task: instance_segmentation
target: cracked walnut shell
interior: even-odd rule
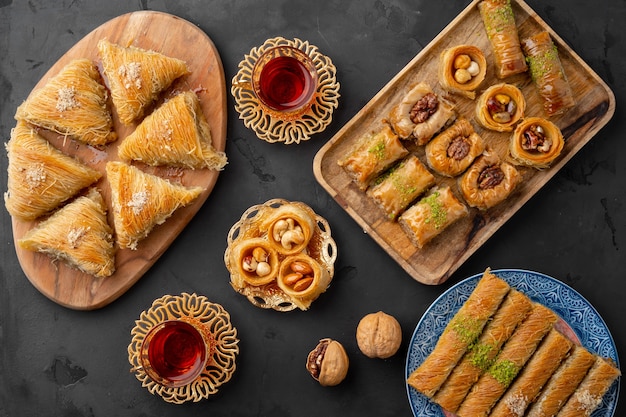
[[[347,374],[349,366],[349,360],[346,352],[342,345],[338,342],[329,338],[321,339],[315,348],[308,355],[306,364],[306,368],[314,379],[318,381],[323,386],[333,386],[337,385],[344,380]]]
[[[385,359],[394,355],[399,349],[402,339],[402,333],[400,324],[394,317],[383,312],[377,312],[368,314],[362,318],[357,327],[356,336],[358,346],[362,353],[371,358],[378,358]]]

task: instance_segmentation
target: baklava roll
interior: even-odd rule
[[[582,346],[575,345],[572,350],[569,357],[565,360],[552,376],[543,389],[541,393],[529,410],[527,417],[551,417],[555,416],[578,386],[585,376],[590,368],[595,363],[595,356]]]
[[[576,105],[575,100],[560,59],[557,47],[553,42],[548,32],[544,31],[523,40],[522,45],[525,54],[529,63],[531,77],[539,93],[543,100],[543,107],[546,115],[551,116],[561,113]]]
[[[387,172],[382,177],[375,181],[375,184],[368,189],[367,195],[374,199],[385,212],[387,216],[390,220],[395,220],[400,213],[413,201],[435,183],[435,178],[426,167],[422,164],[417,156],[411,155]]]
[[[397,136],[386,123],[380,130],[368,133],[359,139],[355,145],[343,158],[338,161],[338,165],[342,166],[361,190],[365,190],[373,179],[409,153]]]
[[[559,156],[564,146],[564,138],[560,129],[553,123],[546,119],[538,117],[530,117],[523,120],[516,128],[510,140],[509,147],[509,152],[512,158],[520,164],[541,169],[549,167],[552,162]]]
[[[497,154],[493,151],[488,149],[480,156],[472,164],[459,180],[459,187],[464,198],[470,206],[485,210],[490,208],[505,200],[510,195],[521,180],[521,175],[514,166],[501,160]]]
[[[401,227],[417,247],[421,248],[441,233],[448,227],[458,220],[468,215],[468,208],[456,198],[448,186],[444,187],[435,187],[426,196],[410,207],[400,216],[398,220]]]
[[[260,231],[267,231],[267,239],[270,246],[280,254],[285,255],[295,254],[303,251],[308,245],[316,230],[317,225],[314,211],[303,204],[298,204],[292,203],[283,205],[275,209],[260,226]]]
[[[442,175],[449,177],[454,177],[464,172],[471,164],[485,149],[485,144],[482,138],[474,130],[470,122],[464,118],[460,118],[451,126],[439,134],[428,143],[425,148],[425,154],[427,163],[431,169]]]
[[[545,339],[501,399],[493,409],[489,415],[491,417],[518,417],[523,416],[530,403],[534,400],[550,377],[573,346],[573,344],[569,339],[553,328],[546,336]]]
[[[308,309],[311,303],[322,293],[326,290],[330,282],[330,273],[324,268],[313,258],[303,253],[286,257],[280,264],[279,275],[277,281],[278,285],[288,297],[289,296],[295,305],[302,310]]]
[[[603,397],[613,383],[621,374],[620,370],[609,360],[598,356],[591,368],[581,383],[557,415],[559,417],[588,417],[601,403]]]
[[[502,132],[508,132],[512,131],[517,123],[524,117],[526,105],[525,99],[521,90],[512,84],[501,83],[490,87],[482,93],[477,102],[475,109],[475,117],[481,126],[487,129]]]
[[[433,398],[436,403],[449,412],[454,413],[457,409],[473,385],[490,366],[503,345],[510,337],[517,326],[526,318],[532,307],[532,303],[528,297],[516,290],[511,289],[496,313],[487,325],[477,342],[473,344],[465,355]]]
[[[521,369],[534,353],[540,342],[558,320],[557,315],[545,306],[535,303],[529,315],[518,327],[503,347],[495,361],[485,373],[477,381],[461,404],[456,413],[458,417],[484,417],[488,415],[492,408],[508,388]]]
[[[487,64],[484,54],[478,47],[471,45],[460,45],[446,49],[441,53],[438,70],[438,76],[441,87],[451,93],[455,93],[473,100],[475,97],[475,91],[485,79]]]
[[[501,302],[509,291],[510,287],[505,281],[493,274],[487,269],[468,298],[447,325],[432,351],[425,359],[419,367],[411,373],[407,381],[409,385],[430,398],[437,392],[457,363],[465,353],[470,344],[474,342],[480,335],[488,320],[493,316]]]
[[[267,240],[262,238],[249,238],[237,242],[232,249],[230,263],[238,273],[235,280],[233,278],[233,285],[239,289],[244,288],[246,284],[253,286],[259,286],[267,284],[275,280],[278,275],[279,267],[279,261],[278,254],[275,249],[271,247]]]
[[[509,0],[482,0],[478,6],[484,26],[484,27],[492,48],[495,60],[496,73],[497,77],[501,79],[524,72],[528,69],[524,54],[522,52],[517,27],[515,21],[515,16]]]
[[[389,122],[394,130],[401,139],[411,139],[418,145],[424,145],[438,132],[453,121],[456,116],[452,105],[439,97],[430,86],[422,82],[413,87],[392,110],[389,116]]]

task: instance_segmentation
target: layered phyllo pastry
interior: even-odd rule
[[[493,207],[508,198],[522,178],[521,175],[513,165],[501,160],[495,151],[488,149],[481,155],[477,158],[459,180],[459,188],[466,202],[471,206],[483,210]]]
[[[425,145],[432,137],[455,119],[456,115],[452,105],[437,95],[427,83],[418,83],[407,92],[403,97],[400,103],[394,106],[389,116],[389,122],[394,130],[400,138],[413,140],[418,145]]]
[[[511,6],[510,0],[483,0],[478,5],[480,13],[486,33],[491,45],[494,57],[497,77],[502,79],[517,74],[527,71],[528,67],[523,53],[521,48],[514,12]]]
[[[461,118],[456,120],[454,124],[439,134],[426,145],[425,150],[426,161],[430,168],[443,176],[454,177],[461,174],[469,167],[476,157],[482,154],[485,148],[485,144],[481,136],[476,133],[470,122],[466,118]]]
[[[104,74],[108,82],[113,102],[120,120],[124,125],[129,125],[141,118],[149,107],[154,103],[161,93],[165,90],[178,78],[190,72],[185,61],[166,56],[160,53],[131,46],[125,47],[112,43],[105,39],[101,39],[98,44],[98,52],[102,62]]]
[[[537,168],[547,168],[560,154],[564,146],[564,139],[561,130],[553,123],[543,118],[537,117],[530,117],[523,120],[516,128],[510,140],[509,147],[509,151],[512,158],[517,162],[521,164]]]
[[[343,158],[341,158],[338,162],[358,186],[360,190],[365,190],[369,186],[371,181],[402,158],[406,156],[409,152],[402,143],[398,135],[385,123],[379,130],[367,133],[359,139]]]
[[[287,256],[281,263],[277,283],[280,289],[291,298],[294,303],[302,310],[308,309],[313,301],[319,297],[319,295],[325,291],[330,283],[330,276],[327,270],[320,265],[315,259],[304,253]]]
[[[224,152],[219,152],[213,147],[210,127],[205,117],[196,93],[189,91],[185,91],[168,100],[156,109],[143,120],[131,134],[124,139],[118,148],[118,156],[125,161],[140,161],[149,165],[161,165],[176,166],[194,169],[204,168],[220,170],[227,164],[227,158]]]
[[[25,121],[32,124],[96,147],[100,147],[117,139],[117,135],[113,129],[113,122],[107,103],[108,92],[101,82],[101,77],[95,64],[87,59],[76,59],[67,64],[57,75],[47,81],[44,86],[33,91],[29,96],[17,109],[15,117],[18,121]]]
[[[315,213],[306,205],[286,204],[281,206],[268,216],[267,220],[262,223],[260,227],[262,231],[266,231],[267,235],[267,239],[271,248],[283,255],[291,255],[299,253],[305,250],[314,234],[317,226],[315,218]]]
[[[448,186],[445,187],[435,187],[428,192],[428,194],[406,210],[398,219],[399,224],[414,244],[419,248],[423,247],[447,228],[458,220],[468,215],[468,208],[456,198]]]
[[[460,45],[446,49],[441,53],[438,70],[438,76],[439,82],[444,89],[450,92],[455,93],[470,99],[475,99],[475,91],[482,83],[486,77],[487,63],[484,54],[478,47],[471,45]]]
[[[420,161],[418,157],[414,155],[410,155],[376,180],[374,184],[367,191],[367,195],[375,200],[377,204],[381,207],[390,220],[395,220],[399,214],[403,212],[409,204],[435,184],[435,178],[425,166]]]
[[[529,63],[531,77],[539,93],[543,100],[543,108],[547,116],[551,116],[559,114],[572,107],[576,104],[573,94],[559,56],[558,50],[549,33],[544,31],[523,40],[522,45],[525,54]]]
[[[115,252],[112,227],[108,224],[106,207],[100,192],[93,187],[87,195],[79,197],[56,211],[48,218],[24,234],[22,238],[18,240],[18,245],[25,249],[46,254],[55,260],[61,260],[66,262],[71,266],[85,273],[98,277],[107,277],[113,274],[115,270]]]
[[[8,168],[7,191],[4,196],[5,206],[11,215],[22,220],[32,220],[49,213],[76,195],[82,190],[100,179],[102,174],[74,158],[64,154],[53,146],[32,128],[24,122],[18,121],[16,126],[11,130],[11,138],[6,145],[8,157]]]
[[[487,129],[502,132],[508,132],[512,131],[517,123],[524,117],[526,106],[526,102],[522,92],[519,88],[511,84],[501,83],[490,87],[483,92],[477,101],[475,109],[475,117],[481,126]]]
[[[203,187],[186,187],[182,185],[173,183],[160,177],[146,173],[135,167],[118,161],[111,161],[106,164],[106,171],[111,190],[111,202],[116,236],[116,240],[120,248],[137,249],[139,241],[147,237],[154,227],[163,223],[178,209],[192,203],[203,191]]]
[[[273,281],[277,278],[279,269],[279,256],[277,251],[269,244],[268,240],[260,237],[256,237],[242,240],[232,247],[230,254],[231,258],[230,263],[234,265],[238,274],[235,275],[239,281],[235,284],[239,287],[246,285],[259,286],[267,284]]]

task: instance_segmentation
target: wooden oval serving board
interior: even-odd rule
[[[42,86],[74,58],[91,58],[101,69],[101,63],[97,51],[97,42],[103,38],[123,46],[132,46],[155,51],[186,61],[191,73],[179,79],[163,95],[163,99],[181,91],[192,90],[197,93],[203,110],[211,129],[213,146],[222,152],[225,148],[227,121],[225,77],[221,59],[211,39],[195,25],[178,17],[161,12],[141,11],[122,15],[107,22],[89,33],[56,62],[34,88]],[[21,266],[31,283],[48,298],[68,308],[83,310],[97,309],[110,303],[130,288],[159,258],[198,211],[211,192],[220,172],[205,169],[193,170],[141,167],[146,171],[188,186],[197,185],[205,188],[204,192],[189,206],[179,209],[164,223],[153,230],[148,237],[140,242],[137,250],[118,249],[116,256],[116,271],[111,277],[97,278],[69,267],[63,261],[53,261],[48,256],[22,249],[16,243],[37,222],[23,222],[13,218],[12,223],[17,255]],[[121,125],[112,105],[114,125],[119,137],[117,141],[99,150],[42,130],[40,133],[59,149],[102,172],[104,176],[97,185],[109,207],[109,223],[113,225],[111,210],[109,185],[105,176],[106,161],[117,160],[117,146],[136,127]]]
[[[474,119],[475,101],[445,93],[438,83],[437,69],[441,52],[450,47],[462,44],[476,45],[484,52],[488,63],[487,77],[477,91],[477,96],[489,86],[502,82],[495,77],[492,50],[486,35],[477,5],[481,0],[474,0],[428,45],[413,59],[317,153],[314,162],[314,172],[317,180],[352,217],[362,226],[365,231],[417,281],[433,285],[442,283],[542,187],[611,119],[615,110],[615,95],[593,70],[522,0],[511,0],[521,40],[545,29],[550,33],[559,51],[559,55],[578,103],[563,115],[551,118],[563,132],[566,142],[563,152],[550,168],[542,171],[520,167],[523,181],[508,199],[487,211],[470,210],[470,215],[454,224],[420,250],[413,245],[398,223],[388,220],[382,210],[355,185],[346,173],[337,163],[357,140],[370,131],[379,129],[393,107],[415,83],[422,81],[428,83],[435,91],[454,103],[458,115],[469,119],[483,139],[505,159],[510,133],[497,133],[480,128]],[[521,74],[504,80],[521,88],[527,102],[526,116],[544,116],[540,98],[528,74]],[[462,201],[455,180],[435,175],[438,184],[449,185]],[[423,147],[406,145],[426,165]]]

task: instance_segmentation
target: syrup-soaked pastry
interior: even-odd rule
[[[178,78],[189,73],[189,69],[184,61],[164,55],[160,53],[131,46],[125,47],[112,43],[105,39],[101,39],[98,44],[98,52],[102,62],[104,73],[108,81],[111,92],[112,100],[116,108],[120,120],[124,125],[129,125],[143,116],[146,110],[158,97],[167,88]]]
[[[365,190],[373,179],[409,153],[398,137],[386,123],[378,130],[367,134],[360,138],[344,157],[338,161],[338,165],[342,166],[361,190]]]
[[[418,157],[414,155],[410,155],[376,180],[374,184],[367,191],[367,195],[375,200],[379,206],[383,209],[390,220],[395,220],[400,213],[412,202],[429,188],[435,184],[435,178],[425,166],[420,161]]]
[[[494,56],[497,77],[501,79],[527,71],[528,67],[526,60],[521,48],[514,12],[511,6],[510,0],[482,0],[478,6],[485,30],[491,45]]]
[[[438,96],[428,84],[421,82],[414,86],[391,111],[388,120],[394,130],[400,138],[413,140],[418,145],[424,145],[438,132],[455,119],[456,115],[452,105]]]
[[[470,391],[456,412],[458,417],[486,417],[492,408],[504,393],[518,374],[534,353],[543,338],[552,328],[559,317],[550,309],[535,302],[532,310],[526,319],[521,323],[502,348],[494,363],[489,368],[472,387]]]
[[[137,249],[138,242],[148,236],[154,227],[163,223],[179,208],[186,206],[193,202],[203,191],[203,187],[186,187],[182,185],[172,183],[167,180],[151,174],[146,173],[135,167],[118,161],[109,161],[106,166],[107,177],[111,188],[111,202],[117,243],[122,248]]]
[[[407,380],[409,385],[428,397],[432,398],[470,346],[479,337],[490,318],[494,315],[502,301],[511,288],[506,282],[493,274],[487,269],[468,298],[448,324],[439,338],[433,350],[415,370],[411,372]]]
[[[117,135],[113,129],[113,123],[110,111],[107,104],[108,93],[101,81],[100,75],[96,66],[90,59],[77,59],[70,62],[55,76],[47,81],[44,86],[33,91],[29,96],[17,109],[14,119],[21,120],[96,147],[100,147],[117,139]]]
[[[189,91],[185,91],[168,100],[145,118],[130,135],[125,138],[118,148],[118,156],[125,161],[140,161],[149,165],[161,165],[176,166],[194,169],[201,168],[220,170],[227,164],[227,158],[225,153],[216,151],[212,144],[210,127],[205,117],[196,93]]]
[[[260,226],[260,230],[266,232],[269,245],[280,254],[285,255],[291,255],[304,251],[317,230],[316,217],[312,209],[304,204],[291,203],[282,205],[274,210]]]
[[[538,117],[530,117],[521,121],[515,130],[510,140],[509,147],[509,152],[512,158],[517,162],[521,164],[537,168],[547,168],[560,154],[564,146],[564,139],[561,131],[555,124],[548,120]]]
[[[512,131],[517,123],[524,117],[526,106],[526,102],[521,90],[512,84],[501,83],[490,87],[483,92],[477,101],[475,109],[475,117],[481,126],[487,129],[502,132],[508,132]]]
[[[247,285],[258,286],[268,284],[275,280],[278,275],[279,269],[279,257],[276,251],[269,243],[266,239],[259,237],[253,238],[243,239],[235,244],[230,253],[230,258],[229,262],[238,273],[233,275],[232,285],[239,289],[243,288]]]
[[[459,187],[462,194],[467,203],[471,206],[483,210],[490,208],[505,200],[510,195],[522,178],[521,175],[514,166],[501,160],[495,151],[487,149],[482,155],[478,157],[463,175],[459,178]]]
[[[8,157],[8,168],[7,191],[4,196],[5,206],[11,215],[22,220],[32,220],[50,212],[74,196],[80,191],[100,179],[101,173],[84,164],[78,160],[67,155],[55,148],[32,128],[24,122],[19,120],[11,132],[11,138],[6,145]]]
[[[509,338],[517,326],[526,318],[532,307],[532,302],[527,296],[517,290],[511,289],[493,317],[488,323],[477,341],[471,345],[467,352],[432,399],[444,409],[452,413],[456,411],[472,386],[479,378],[491,366],[502,346]]]
[[[572,91],[560,59],[557,47],[553,42],[549,33],[545,31],[522,40],[522,47],[529,63],[531,77],[539,93],[543,100],[543,108],[547,116],[551,116],[559,114],[572,107],[576,104]]]
[[[599,407],[602,402],[602,398],[614,382],[621,374],[620,370],[608,359],[597,356],[595,362],[576,390],[570,397],[558,414],[559,417],[587,417],[591,415],[595,409]]]
[[[318,298],[320,294],[327,290],[330,280],[330,273],[318,263],[315,259],[304,253],[287,256],[281,263],[277,282],[282,291],[290,298],[295,305],[302,310],[308,309],[313,301]]]
[[[506,392],[490,412],[489,417],[519,417],[524,415],[531,402],[539,393],[544,385],[574,345],[571,341],[557,330],[551,329],[533,355]]]
[[[115,270],[115,252],[112,227],[108,224],[105,203],[98,189],[92,188],[87,195],[79,197],[56,211],[48,218],[24,234],[22,238],[18,240],[18,244],[21,248],[46,254],[52,258],[65,261],[71,266],[85,273],[98,277],[107,277],[113,274]]]
[[[456,120],[454,124],[440,133],[427,144],[425,148],[425,155],[428,166],[439,174],[450,177],[456,176],[462,173],[469,167],[476,157],[483,153],[485,148],[485,144],[481,137],[477,134],[469,121],[465,118],[461,118]]]
[[[399,218],[399,224],[407,234],[411,240],[418,248],[422,248],[429,242],[444,231],[448,227],[458,220],[468,215],[468,208],[456,198],[448,186],[444,187],[435,187],[424,197],[405,211]]]
[[[570,355],[560,366],[552,376],[528,411],[527,417],[552,417],[556,415],[579,385],[595,361],[596,356],[583,347],[575,344]]]
[[[471,45],[459,45],[446,49],[441,53],[438,71],[439,82],[444,89],[450,92],[455,93],[470,99],[475,99],[475,91],[481,84],[484,80],[486,75],[487,63],[484,54],[478,47]]]

